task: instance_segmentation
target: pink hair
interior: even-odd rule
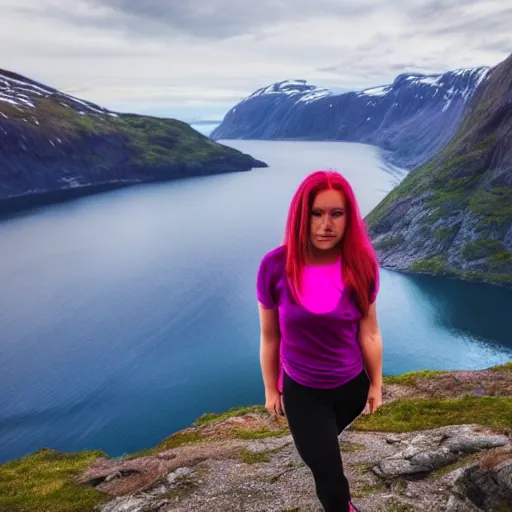
[[[286,246],[286,271],[293,295],[297,298],[297,292],[300,288],[300,273],[307,260],[310,234],[310,220],[311,210],[316,196],[320,191],[329,190],[338,190],[345,195],[347,221],[341,245],[342,274],[344,285],[352,289],[355,294],[357,303],[363,314],[367,314],[370,304],[370,298],[378,278],[378,265],[377,258],[368,235],[366,226],[361,216],[358,204],[352,188],[348,181],[338,172],[318,170],[312,173],[304,179],[297,189],[290,205],[286,225],[284,245]]]

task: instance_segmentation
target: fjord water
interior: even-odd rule
[[[229,141],[223,142],[270,164],[267,169],[120,190],[45,208],[0,222],[0,283],[0,461],[8,460],[44,447],[62,450],[102,449],[113,457],[155,445],[170,433],[186,426],[204,412],[222,411],[237,405],[263,403],[263,392],[259,364],[259,333],[254,281],[261,256],[281,242],[287,207],[297,185],[305,175],[316,168],[337,168],[351,180],[365,215],[401,179],[401,174],[383,165],[375,148],[358,144],[309,142]],[[512,356],[509,314],[512,309],[512,290],[480,284],[382,271],[378,310],[384,345],[384,373],[398,373],[418,369],[477,369],[507,362]]]

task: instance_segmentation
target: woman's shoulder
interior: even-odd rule
[[[279,246],[274,248],[265,253],[262,259],[262,261],[278,263],[279,262],[284,262],[286,258],[286,248],[283,244]]]
[[[266,252],[261,259],[260,264],[260,272],[264,272],[267,274],[273,274],[278,273],[283,270],[286,262],[286,248],[283,244]]]

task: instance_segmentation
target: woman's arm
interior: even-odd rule
[[[279,368],[279,351],[281,334],[280,333],[278,311],[276,308],[272,309],[266,309],[259,302],[260,334],[260,360],[263,379],[265,390],[265,407],[271,412],[282,415],[280,395],[278,388]]]
[[[360,320],[359,341],[361,347],[366,370],[371,382],[368,400],[371,412],[377,409],[382,403],[382,338],[378,324],[376,308],[376,302],[373,302],[370,306],[368,314]]]

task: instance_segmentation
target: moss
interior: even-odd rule
[[[195,431],[183,431],[177,432],[166,438],[157,446],[152,448],[134,453],[127,456],[126,459],[131,459],[139,457],[153,455],[162,451],[167,450],[189,444],[193,444],[207,441],[209,439],[203,436],[199,431]]]
[[[469,261],[473,261],[488,257],[494,253],[503,251],[504,246],[502,241],[489,239],[480,238],[464,245],[461,251],[462,256]]]
[[[96,506],[108,501],[108,496],[90,487],[79,486],[74,483],[74,479],[81,473],[96,459],[101,456],[106,457],[102,452],[61,453],[53,450],[43,449],[25,457],[11,461],[0,465],[0,510],[12,512],[84,512],[92,510]]]
[[[444,186],[434,190],[434,194],[425,202],[428,207],[447,207],[451,210],[465,208],[468,202],[469,193],[472,188],[474,188],[476,181],[476,177],[462,177],[464,178],[452,179],[449,184],[445,184]]]
[[[387,487],[382,483],[375,484],[366,484],[368,485],[360,484],[355,484],[351,486],[351,494],[353,498],[361,499],[370,496],[375,493],[384,491]]]
[[[364,450],[366,449],[365,445],[357,443],[344,441],[340,441],[339,444],[342,452],[355,452],[359,451]]]
[[[509,362],[502,365],[496,366],[490,368],[491,371],[499,372],[512,371],[512,361]]]
[[[405,373],[400,375],[387,375],[383,377],[384,384],[397,384],[409,386],[414,386],[418,379],[426,379],[435,377],[446,373],[446,371],[432,370],[419,370]]]
[[[446,261],[445,257],[439,255],[428,258],[421,259],[415,262],[410,266],[408,270],[412,272],[423,272],[439,274],[448,274],[452,273],[449,268]]]
[[[384,198],[364,219],[369,229],[373,228],[380,220],[386,216],[388,212],[398,200],[413,196],[417,196],[424,192],[423,185],[435,170],[435,165],[432,161],[411,172],[394,188]]]
[[[238,407],[232,408],[225,412],[219,413],[206,413],[200,416],[194,423],[194,425],[200,426],[217,422],[223,421],[229,418],[243,416],[243,415],[256,413],[257,414],[267,414],[267,411],[264,406],[248,406],[244,407]]]
[[[80,114],[81,105],[64,106],[58,98],[38,98],[35,110],[11,108],[6,113],[13,122],[23,123],[23,129],[36,135],[59,137],[67,141],[95,138],[99,141],[116,139],[114,145],[132,154],[125,164],[140,167],[151,165],[161,169],[163,179],[168,171],[176,174],[176,164],[194,165],[194,174],[201,174],[201,165],[205,166],[203,172],[210,172],[213,167],[229,170],[231,166],[250,168],[254,161],[249,155],[215,142],[195,130],[188,124],[177,120],[130,114],[120,114],[115,117],[106,112],[94,113],[84,107],[85,114]],[[90,155],[86,154],[88,149],[83,149],[81,154],[73,158],[94,158],[95,144]],[[29,114],[37,117],[40,125],[22,122]]]
[[[239,460],[247,464],[264,463],[270,462],[271,458],[270,455],[271,451],[252,452],[246,449],[243,449],[238,456]]]
[[[457,222],[457,224],[448,227],[442,228],[437,229],[434,233],[435,237],[440,240],[443,241],[454,236],[460,229],[461,224]]]
[[[512,433],[512,397],[465,397],[454,399],[403,399],[381,407],[373,415],[361,416],[350,427],[355,430],[370,431],[407,432],[418,430],[435,428],[443,426],[470,423],[475,423],[508,433]]]
[[[454,276],[455,275],[460,278],[465,280],[472,281],[485,282],[491,284],[504,285],[508,285],[512,284],[512,273],[505,272],[500,274],[498,273],[478,271],[461,271],[459,270],[454,272]]]
[[[159,499],[181,499],[189,495],[195,491],[199,488],[198,475],[196,474],[188,474],[177,477],[171,489],[163,494],[159,495]]]
[[[397,498],[391,498],[386,502],[385,507],[385,512],[416,512],[416,508],[413,507],[396,499]]]
[[[478,461],[481,456],[481,452],[469,455],[463,456],[455,462],[442,467],[434,471],[427,476],[427,480],[436,480],[451,472],[456,470],[462,467],[468,466]]]
[[[375,249],[380,250],[384,250],[398,246],[405,242],[405,238],[403,234],[399,234],[395,235],[392,235],[384,238],[378,241],[374,245]]]
[[[483,224],[502,224],[512,221],[512,189],[505,187],[495,187],[488,190],[482,189],[472,196],[469,202],[470,209],[475,213],[484,216]]]
[[[262,439],[272,437],[281,437],[290,434],[289,429],[285,428],[274,430],[261,427],[257,429],[248,429],[238,428],[233,430],[233,434],[237,437],[243,439]]]
[[[489,256],[489,261],[492,263],[496,264],[500,264],[511,265],[511,269],[512,267],[512,251],[504,250],[503,251],[497,252],[494,253]]]

